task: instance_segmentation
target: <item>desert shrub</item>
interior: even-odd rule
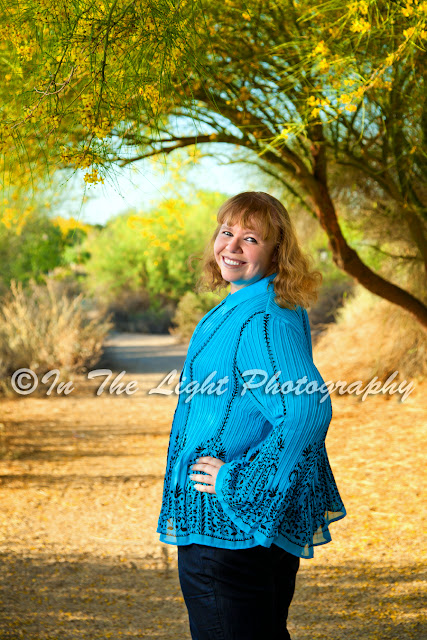
[[[423,377],[427,374],[427,346],[424,329],[408,312],[372,294],[360,285],[355,285],[354,294],[346,298],[343,305],[336,313],[336,324],[331,324],[319,337],[315,347],[315,362],[325,380],[367,381],[377,375],[380,380],[385,379],[396,370],[400,373],[395,380]]]
[[[108,304],[108,310],[111,314],[114,325],[116,331],[148,333],[167,334],[177,305],[169,301],[162,301],[158,308],[153,308],[150,304],[150,297],[144,289],[136,292],[132,291],[121,291],[112,302]]]
[[[99,360],[102,353],[102,346],[105,336],[112,327],[109,317],[105,317],[104,309],[96,309],[84,299],[83,294],[71,298],[61,291],[61,284],[49,279],[45,285],[39,285],[32,279],[26,289],[21,283],[12,281],[9,291],[0,302],[0,379],[8,378],[18,368],[30,368],[39,376],[53,369],[59,369],[60,373],[81,373],[86,371]]]
[[[84,278],[77,268],[67,265],[57,267],[48,274],[45,278],[45,283],[49,280],[57,295],[63,294],[69,297],[69,298],[78,296],[79,294],[83,295],[85,300],[89,300],[83,289],[82,282]]]
[[[206,313],[220,302],[227,293],[220,295],[216,293],[208,292],[197,294],[191,291],[187,291],[179,302],[174,316],[172,320],[174,326],[169,329],[169,333],[177,338],[181,341],[185,342],[189,341],[195,328],[198,323]]]
[[[347,279],[341,279],[324,281],[320,287],[318,300],[308,310],[310,320],[310,324],[312,328],[316,333],[323,330],[328,323],[335,322],[336,312],[342,305],[347,296],[351,293],[354,287],[354,282],[349,278]]]

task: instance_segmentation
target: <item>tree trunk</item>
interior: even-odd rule
[[[403,308],[413,314],[416,319],[427,329],[427,306],[411,294],[398,286],[391,283],[375,273],[363,263],[357,254],[347,243],[341,232],[333,203],[326,187],[317,180],[313,180],[310,191],[316,213],[323,228],[328,236],[335,264],[341,269],[357,280],[360,284],[373,293]]]

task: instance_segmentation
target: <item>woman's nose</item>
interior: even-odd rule
[[[237,238],[231,238],[229,242],[228,243],[227,247],[230,252],[241,252],[242,250],[241,246],[240,245],[240,240]]]

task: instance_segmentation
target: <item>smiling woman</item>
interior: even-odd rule
[[[168,449],[162,506],[157,528],[161,541],[178,546],[178,566],[180,582],[187,608],[193,640],[259,640],[265,638],[290,638],[286,625],[288,609],[292,599],[300,558],[312,558],[314,546],[330,542],[329,524],[346,514],[326,453],[325,440],[332,414],[331,400],[318,390],[325,384],[313,362],[310,330],[306,306],[315,297],[321,274],[309,270],[309,259],[302,253],[287,211],[278,200],[266,193],[245,192],[227,200],[217,213],[218,224],[204,255],[202,281],[211,290],[230,284],[230,293],[198,323],[192,336],[180,380],[203,381],[214,371],[217,380],[227,378],[230,382],[222,394],[195,394],[189,403],[180,395],[174,417]],[[283,383],[305,378],[319,389],[313,393],[266,393],[263,385],[252,385],[247,393],[241,393],[247,372],[253,370]]]
[[[237,223],[232,226],[222,224],[214,244],[214,254],[223,278],[230,283],[230,292],[232,293],[242,287],[254,282],[263,276],[273,262],[273,254],[276,244],[274,239],[263,240],[259,231],[243,229]]]

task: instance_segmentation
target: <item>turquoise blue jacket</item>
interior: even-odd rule
[[[162,503],[157,530],[162,542],[178,545],[197,543],[231,549],[249,548],[256,545],[269,546],[273,543],[299,557],[313,558],[313,547],[331,541],[329,524],[345,516],[346,512],[333,476],[325,446],[325,439],[332,416],[331,400],[323,380],[313,361],[309,321],[305,308],[283,309],[276,304],[272,280],[278,274],[273,274],[231,293],[203,317],[193,333],[180,379],[181,386],[170,435]],[[198,491],[189,476],[199,472],[189,469],[202,456],[213,456],[226,462],[218,472],[214,494]]]

